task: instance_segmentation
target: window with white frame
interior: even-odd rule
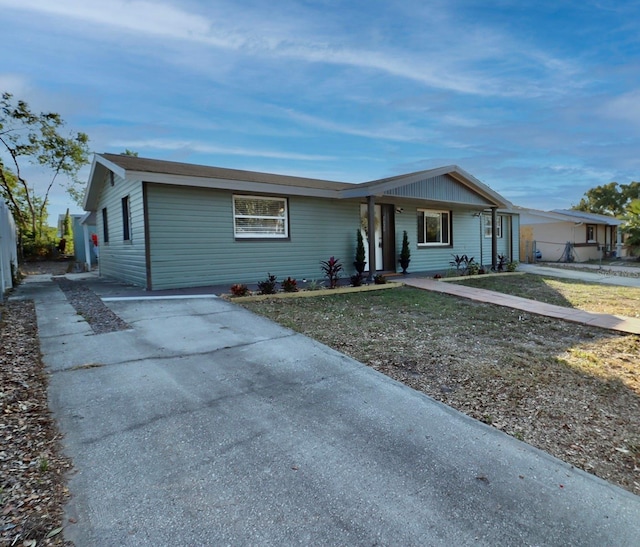
[[[484,237],[488,238],[492,238],[492,217],[489,215],[484,215]],[[495,218],[497,218],[496,234],[497,238],[502,238],[502,233],[503,217],[499,215]]]
[[[286,198],[255,196],[233,195],[234,232],[235,238],[288,238],[288,204]]]
[[[586,239],[587,243],[594,243],[598,240],[596,235],[597,231],[597,226],[594,224],[587,224],[586,227]]]
[[[418,236],[417,240],[419,246],[426,246],[451,245],[451,215],[450,211],[429,210],[419,210],[417,211],[418,229]]]

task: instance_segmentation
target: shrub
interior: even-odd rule
[[[267,279],[258,283],[259,294],[263,295],[276,294],[277,290],[277,279],[275,275],[268,274]]]
[[[517,261],[511,261],[513,262],[509,262],[506,266],[506,268],[508,272],[515,272],[519,264]]]
[[[497,256],[498,260],[497,267],[497,271],[500,272],[504,271],[507,259],[506,255],[501,254]]]
[[[245,284],[235,284],[230,287],[230,291],[233,297],[240,297],[248,295],[250,292],[248,288]]]
[[[468,275],[476,275],[478,274],[480,270],[480,266],[478,263],[474,262],[470,262],[467,266],[467,271]]]
[[[280,283],[282,290],[287,293],[298,292],[297,282],[296,279],[290,278],[292,277],[288,277],[284,281]]]
[[[385,284],[387,283],[387,279],[381,274],[377,274],[374,278],[374,283],[377,284]]]
[[[324,283],[316,280],[312,280],[307,283],[306,288],[306,289],[310,291],[314,291],[322,289],[324,287]]]
[[[350,279],[351,285],[354,287],[358,287],[362,285],[362,276],[359,274],[355,274],[350,277]]]
[[[332,255],[327,261],[321,261],[321,267],[326,276],[329,280],[329,284],[332,289],[336,287],[339,279],[340,279],[340,272],[342,271],[343,267],[339,259],[335,259]]]

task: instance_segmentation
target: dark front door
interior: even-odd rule
[[[391,204],[381,204],[382,224],[382,238],[383,260],[382,269],[386,271],[396,271],[396,265],[397,261],[395,243],[395,206]]]

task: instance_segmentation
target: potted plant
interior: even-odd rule
[[[363,238],[360,228],[357,231],[357,245],[355,257],[354,266],[359,275],[362,275],[364,271],[366,266],[365,255],[365,250]]]
[[[402,273],[406,275],[410,260],[410,251],[407,231],[405,230],[403,233],[403,238],[401,251],[400,255],[399,262],[402,268]]]

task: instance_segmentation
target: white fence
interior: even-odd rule
[[[7,205],[0,199],[0,302],[4,297],[5,291],[13,287],[12,270],[12,265],[16,270],[18,266],[16,228],[15,223],[12,215]]]

